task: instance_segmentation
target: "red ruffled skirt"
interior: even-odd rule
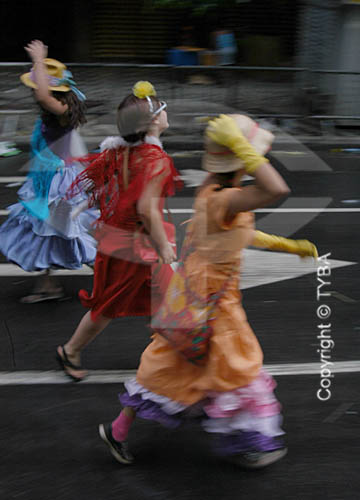
[[[94,273],[93,293],[89,296],[86,290],[80,290],[79,297],[83,306],[91,309],[91,318],[94,322],[99,315],[111,318],[127,316],[150,316],[157,311],[173,273],[171,266],[164,264],[160,266],[156,264],[151,266],[112,257],[98,252],[96,257]]]

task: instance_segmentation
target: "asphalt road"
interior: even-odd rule
[[[128,440],[137,460],[132,467],[123,467],[113,460],[97,435],[97,423],[111,420],[118,412],[117,394],[122,388],[121,381],[136,368],[142,351],[149,341],[146,319],[132,318],[116,320],[84,351],[83,364],[93,372],[87,383],[73,385],[59,372],[54,357],[55,347],[67,339],[85,312],[77,298],[79,288],[92,289],[92,275],[73,272],[59,277],[66,290],[66,298],[56,302],[31,305],[20,304],[18,299],[30,290],[34,277],[20,273],[0,258],[0,376],[1,424],[0,499],[109,500],[117,498],[173,500],[217,498],[223,500],[261,498],[299,500],[356,500],[359,496],[360,483],[358,471],[359,397],[360,365],[359,270],[360,154],[330,151],[343,146],[320,144],[316,150],[296,146],[274,150],[270,158],[292,189],[290,197],[265,211],[256,212],[257,228],[295,238],[306,238],[317,244],[320,255],[331,253],[327,284],[320,290],[330,292],[330,296],[317,297],[319,265],[309,265],[294,257],[251,249],[246,252],[244,265],[243,298],[248,318],[264,350],[265,364],[271,367],[278,383],[277,396],[282,403],[289,453],[282,461],[261,472],[250,473],[218,461],[211,453],[210,440],[196,423],[190,423],[180,430],[171,432],[147,421],[137,421]],[[320,305],[326,305],[331,312],[332,361],[331,398],[321,402],[317,396],[322,378],[318,334],[319,317],[317,312]],[[0,160],[0,211],[16,200],[17,182],[7,178],[23,176],[27,160],[26,147],[20,156]],[[187,187],[171,201],[176,224],[188,218],[195,187]],[[194,179],[198,175],[200,156],[195,152],[168,151],[174,155],[175,165]],[[1,212],[0,223],[6,218],[6,212]]]

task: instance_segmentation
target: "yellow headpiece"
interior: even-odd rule
[[[133,94],[138,98],[143,99],[152,96],[156,97],[156,93],[155,89],[151,83],[147,81],[138,81],[134,86],[132,90],[133,90]]]

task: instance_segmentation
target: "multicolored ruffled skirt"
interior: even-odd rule
[[[276,386],[276,382],[266,371],[262,370],[257,378],[248,385],[228,392],[210,392],[205,400],[190,406],[186,406],[178,402],[161,395],[149,391],[137,382],[135,378],[128,380],[125,384],[126,391],[118,396],[123,406],[132,407],[136,412],[138,417],[155,421],[169,428],[176,428],[189,418],[201,417],[203,429],[217,437],[214,443],[214,451],[221,456],[231,456],[251,451],[264,452],[276,450],[284,446],[281,436],[285,433],[281,428],[282,418],[280,413],[281,407],[273,392]]]
[[[52,268],[79,269],[84,264],[91,264],[95,261],[96,253],[96,242],[88,232],[92,224],[99,216],[98,210],[90,209],[83,212],[75,219],[71,219],[70,214],[73,202],[64,202],[65,193],[81,170],[75,165],[69,165],[56,172],[51,182],[48,198],[50,216],[46,221],[34,216],[19,202],[7,208],[10,212],[8,218],[0,227],[0,250],[9,261],[18,265],[26,271],[39,271]],[[33,180],[29,178],[20,189],[18,193],[20,200],[26,201],[34,198]]]

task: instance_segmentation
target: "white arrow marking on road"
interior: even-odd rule
[[[245,249],[243,253],[243,261],[241,277],[241,289],[245,289],[300,277],[307,274],[316,273],[317,269],[317,261],[312,259],[302,259],[298,256],[279,252],[274,252],[250,249]],[[11,264],[0,264],[0,276],[32,276],[40,274],[38,271],[32,273],[24,271],[18,266]],[[93,270],[87,266],[83,266],[80,270],[59,270],[53,272],[60,276],[74,276],[78,275],[89,276],[93,275]],[[351,262],[331,259],[329,261],[332,269],[343,267],[356,264],[356,262]]]
[[[332,171],[332,169],[318,156],[309,150],[305,151],[288,152],[280,151],[272,151],[271,156],[277,159],[287,170],[292,171],[308,171],[312,172],[317,171]],[[303,144],[301,147],[305,147],[307,149]],[[306,159],[303,157],[306,156]]]
[[[296,149],[296,153],[305,153],[307,157],[305,161],[302,155],[301,156],[282,152],[283,151],[271,151],[271,155],[275,157],[288,171],[312,171],[310,172],[318,171],[326,172],[332,171],[332,168],[313,151],[297,139],[296,137],[286,133],[280,128],[278,129],[274,131],[275,137],[278,132],[282,134],[282,140],[287,139],[289,145]]]
[[[243,263],[241,277],[240,288],[243,289],[269,284],[285,280],[297,278],[309,274],[317,272],[317,261],[311,258],[302,259],[296,255],[289,254],[278,252],[274,252],[250,249],[243,250]],[[351,262],[331,259],[330,262],[331,269],[343,267],[356,264],[356,262]],[[316,286],[314,281],[314,287]]]

